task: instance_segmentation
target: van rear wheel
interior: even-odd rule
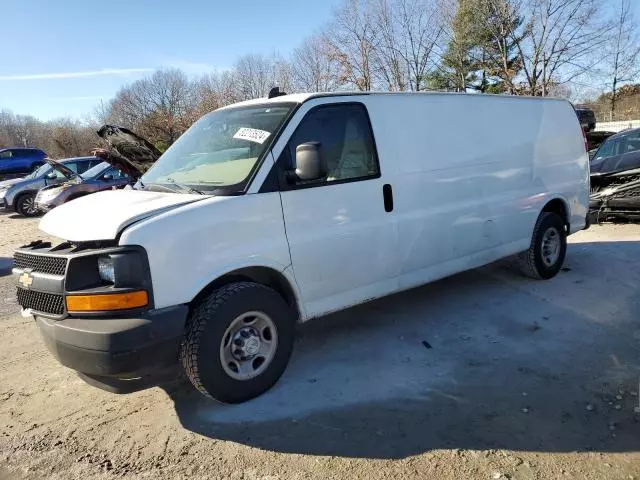
[[[555,276],[561,268],[565,258],[567,245],[567,233],[565,223],[558,214],[550,212],[542,212],[535,225],[531,242],[529,249],[519,254],[518,259],[520,267],[524,274],[532,278],[539,279],[549,279]]]
[[[194,308],[190,318],[189,328],[182,345],[181,359],[184,370],[193,385],[202,393],[216,400],[226,403],[239,403],[258,396],[272,387],[284,372],[292,352],[295,327],[295,316],[291,308],[279,294],[270,288],[254,282],[240,282],[226,285],[214,291]]]

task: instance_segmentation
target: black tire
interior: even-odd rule
[[[549,279],[555,276],[560,270],[563,264],[565,258],[567,245],[567,235],[566,226],[561,216],[555,213],[547,212],[542,212],[539,217],[534,228],[531,243],[529,249],[523,252],[518,255],[519,266],[524,274],[535,279]],[[554,229],[558,236],[559,244],[559,249],[556,260],[550,264],[543,259],[543,240],[546,233]]]
[[[207,396],[224,403],[240,403],[260,395],[272,387],[283,374],[292,353],[296,319],[293,310],[278,293],[270,288],[260,284],[251,282],[240,282],[226,285],[214,291],[196,306],[190,316],[188,330],[183,341],[181,351],[181,361],[187,376],[196,389]],[[238,380],[228,374],[222,364],[220,349],[226,332],[234,320],[245,313],[254,311],[263,312],[273,321],[277,335],[277,345],[271,361],[259,375],[245,380]]]
[[[16,201],[15,205],[15,209],[17,213],[26,217],[32,217],[36,216],[40,214],[39,210],[36,209],[35,205],[35,201],[36,193],[27,193],[20,196]]]

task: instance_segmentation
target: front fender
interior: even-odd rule
[[[282,273],[291,281],[291,276],[284,271],[291,262],[285,233],[279,193],[274,192],[230,197],[213,197],[182,206],[138,222],[125,229],[120,236],[119,245],[140,245],[146,249],[149,260],[156,308],[188,303],[207,285],[224,274],[242,268],[260,266],[267,267]],[[294,280],[291,287],[297,289]]]

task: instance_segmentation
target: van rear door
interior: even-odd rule
[[[397,229],[393,220],[392,194],[379,164],[372,132],[366,108],[361,103],[346,102],[315,106],[308,111],[293,133],[278,160],[278,168],[289,171],[294,165],[296,147],[306,142],[318,142],[327,164],[327,176],[317,181],[288,183],[281,191],[283,211],[294,274],[310,317],[358,303],[394,290],[396,281],[394,270],[397,258]]]

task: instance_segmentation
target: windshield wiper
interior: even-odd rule
[[[187,185],[176,182],[173,178],[167,177],[167,181],[173,186],[177,186],[180,190],[188,192],[193,194],[206,195],[205,193],[201,191]]]

